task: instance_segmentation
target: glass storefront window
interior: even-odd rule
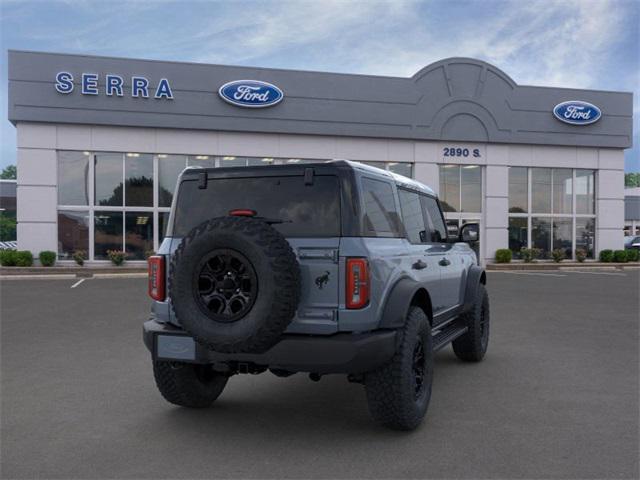
[[[509,167],[509,213],[526,213],[528,210],[528,169],[525,167]]]
[[[127,212],[125,215],[125,250],[127,253],[127,259],[132,260],[145,260],[145,252],[153,250],[153,214],[150,212]]]
[[[66,211],[62,210],[58,212],[57,220],[58,224],[58,257],[61,259],[71,259],[74,252],[82,250],[88,257],[89,247],[89,211]]]
[[[245,166],[247,165],[247,161],[246,157],[225,156],[220,158],[220,167],[230,167]]]
[[[476,213],[481,212],[482,198],[481,175],[481,167],[477,165],[466,165],[461,167],[461,212],[472,212]]]
[[[553,169],[553,213],[558,214],[572,214],[572,198],[573,192],[572,183],[573,171],[570,169]]]
[[[197,155],[195,156],[188,156],[187,163],[188,166],[200,167],[211,168],[215,167],[215,157],[206,155]]]
[[[123,250],[123,212],[110,212],[96,211],[94,214],[94,259],[108,259],[107,250]]]
[[[389,162],[388,165],[388,170],[393,172],[404,176],[412,179],[412,163],[403,163]]]
[[[514,258],[520,258],[520,253],[521,249],[527,247],[528,243],[528,222],[527,218],[519,217],[510,217],[508,226],[509,248],[512,252]]]
[[[456,212],[460,211],[460,167],[457,165],[441,165],[439,169],[439,184],[440,186],[439,197],[442,208],[445,212]]]
[[[94,201],[96,206],[123,206],[123,154],[119,153],[95,153],[95,160],[94,174],[95,182],[95,197]]]
[[[552,221],[553,227],[553,249],[562,249],[565,253],[565,258],[570,259],[573,257],[572,246],[572,241],[573,223],[572,218],[559,218],[555,217]]]
[[[587,258],[594,258],[595,238],[595,218],[576,218],[576,229],[575,233],[576,243],[576,249],[584,249],[587,253]]]
[[[551,243],[551,218],[539,217],[533,217],[531,220],[531,236],[532,248],[540,249],[540,258],[546,259],[550,257]]]
[[[531,209],[532,213],[551,213],[551,178],[552,176],[551,169],[547,168],[531,168],[531,179],[532,201]]]
[[[186,157],[178,155],[158,155],[158,207],[170,207],[177,181],[178,176],[186,166]]]
[[[158,245],[160,245],[165,238],[169,219],[170,212],[158,212],[158,236],[159,234]]]
[[[158,154],[131,152],[97,152],[57,151],[57,158],[59,225],[59,257],[68,259],[75,250],[93,251],[93,256],[87,260],[108,260],[107,250],[127,250],[129,260],[143,260],[145,252],[162,242],[166,232],[169,215],[167,209],[171,206],[178,177],[184,168],[191,166],[208,168],[314,163],[331,161],[326,159],[253,157],[233,156]],[[409,177],[413,177],[413,163],[383,161],[379,162],[362,162]],[[477,180],[470,174],[466,185],[470,190],[470,205],[478,203],[473,201]],[[458,174],[457,187],[460,191],[460,168],[456,167]],[[81,207],[81,211],[75,211],[75,207]]]
[[[274,158],[269,157],[259,158],[252,157],[247,159],[247,166],[252,166],[273,165],[275,161]]]
[[[126,206],[153,206],[153,156],[148,154],[128,153],[125,156],[125,202]]]
[[[595,214],[595,172],[592,170],[575,170],[575,186],[576,208],[576,214]]]
[[[62,151],[58,153],[58,205],[88,205],[89,201],[89,161],[91,157],[90,152]]]

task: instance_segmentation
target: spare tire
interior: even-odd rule
[[[197,226],[184,238],[174,253],[170,266],[169,291],[174,310],[181,325],[199,343],[215,351],[226,353],[257,353],[265,351],[276,343],[293,318],[299,302],[301,287],[299,266],[295,254],[286,239],[270,225],[259,219],[229,216],[212,219]]]

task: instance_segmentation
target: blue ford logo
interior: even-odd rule
[[[272,84],[255,80],[237,80],[225,84],[220,87],[219,92],[220,97],[227,102],[240,107],[259,108],[272,106],[280,102],[284,96],[283,92],[279,88]]]
[[[599,120],[602,114],[600,109],[596,106],[590,103],[582,101],[567,101],[559,104],[554,107],[553,112],[556,118],[563,122],[574,125],[584,125],[591,124]]]

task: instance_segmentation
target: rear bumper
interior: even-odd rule
[[[231,354],[215,352],[197,343],[183,330],[172,325],[150,320],[144,323],[143,332],[144,343],[150,351],[154,360],[160,360],[207,364],[248,364],[296,372],[333,373],[362,373],[374,370],[391,360],[396,348],[396,332],[392,330],[383,330],[362,334],[340,333],[329,336],[283,335],[281,340],[269,350],[260,354],[241,353]]]

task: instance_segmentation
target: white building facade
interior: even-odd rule
[[[479,253],[482,262],[491,262],[498,248],[511,248],[516,258],[522,247],[540,248],[545,256],[558,247],[570,258],[579,247],[595,259],[600,250],[622,248],[624,220],[624,149],[631,147],[632,97],[629,93],[521,87],[493,66],[473,59],[449,59],[426,67],[410,79],[172,63],[23,52],[9,52],[9,118],[17,127],[18,161],[18,247],[36,252],[46,250],[58,251],[60,260],[70,259],[74,251],[85,250],[90,261],[106,261],[109,249],[126,250],[130,260],[144,260],[145,254],[156,249],[163,238],[177,176],[186,165],[204,165],[217,167],[322,161],[339,158],[365,162],[415,178],[437,191],[449,223],[480,222],[481,230]],[[223,101],[217,89],[226,82],[252,78],[280,87],[285,99],[269,108],[245,108]],[[553,112],[563,101],[590,104],[592,117],[582,125],[564,122]],[[146,79],[149,88],[134,95],[136,78]],[[158,93],[163,79],[168,87]]]

